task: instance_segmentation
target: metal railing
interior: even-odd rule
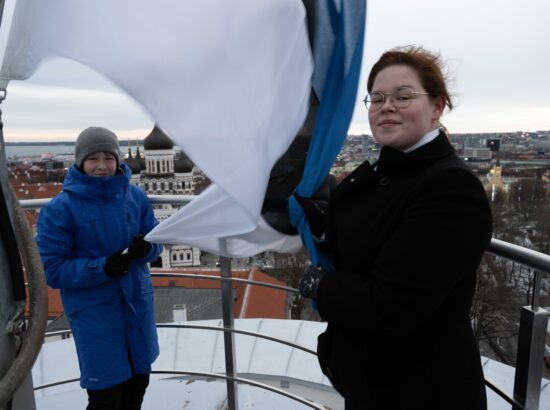
[[[324,406],[278,388],[246,378],[228,376],[223,374],[207,372],[184,371],[172,370],[157,370],[151,372],[154,374],[162,374],[194,376],[200,376],[212,379],[222,379],[236,383],[242,383],[268,390],[303,404],[317,410],[326,410],[328,409]],[[34,390],[39,390],[70,383],[78,382],[80,378],[74,378],[50,383],[35,387]]]
[[[548,312],[539,306],[542,274],[550,274],[550,256],[493,238],[487,253],[521,264],[534,269],[533,286],[530,306],[521,307],[521,313],[513,396],[509,394],[487,378],[484,383],[512,406],[514,410],[538,410],[541,390],[543,358],[547,330]],[[314,408],[324,409],[317,404],[273,387],[247,379],[237,377],[236,372],[233,334],[237,333],[262,338],[303,350],[316,355],[314,351],[287,341],[258,333],[235,329],[233,325],[231,290],[230,282],[243,283],[267,287],[297,294],[297,289],[263,282],[231,277],[231,267],[229,258],[221,258],[221,276],[195,274],[153,273],[156,277],[183,277],[221,281],[223,318],[224,328],[194,325],[158,325],[158,327],[204,329],[224,332],[224,339],[226,374],[176,371],[157,371],[163,373],[197,375],[225,379],[227,383],[228,395],[228,406],[230,410],[237,410],[237,394],[236,383],[245,383],[276,392]],[[154,204],[184,204],[189,202],[193,196],[149,195]],[[49,201],[49,199],[19,201],[24,208],[39,208]],[[41,389],[75,381],[72,379],[39,386],[34,389]],[[49,332],[45,336],[52,336],[70,333],[70,331]]]
[[[533,269],[533,285],[531,297],[531,305],[522,307],[520,317],[517,354],[513,396],[512,400],[499,389],[494,389],[492,383],[487,385],[513,405],[513,409],[538,410],[540,401],[543,361],[548,321],[548,312],[540,307],[540,295],[542,274],[550,274],[550,256],[545,254],[496,239],[492,239],[490,246],[487,252],[498,257],[502,257]]]
[[[226,380],[229,389],[234,389],[235,393],[232,395],[228,394],[228,407],[237,409],[237,404],[236,383],[243,383],[271,391],[318,410],[326,410],[326,407],[312,401],[266,384],[249,379],[236,376],[236,371],[233,371],[234,375],[215,373],[174,370],[154,370],[152,374],[176,374],[200,376]],[[263,339],[286,345],[306,352],[316,356],[316,352],[301,345],[285,340],[256,332],[237,329],[233,326],[229,327],[222,327],[201,325],[185,324],[157,324],[157,328],[169,328],[176,329],[181,328],[220,331],[230,335],[239,334]],[[152,273],[152,277],[177,278],[191,278],[216,280],[229,283],[233,282],[238,283],[243,283],[271,288],[290,292],[297,293],[297,289],[264,282],[229,277],[193,274],[169,273]],[[76,378],[53,382],[35,387],[35,390],[39,390],[60,385],[80,381]],[[232,363],[232,368],[236,369],[235,363],[235,355],[233,349],[227,349],[227,342],[225,342],[224,347],[226,362]],[[61,336],[71,334],[71,330],[60,330],[62,331],[47,332],[45,336],[50,337]],[[231,295],[231,288],[229,292]]]

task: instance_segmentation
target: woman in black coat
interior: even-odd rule
[[[491,212],[486,194],[479,180],[456,154],[439,122],[445,107],[452,107],[438,57],[419,47],[408,47],[387,51],[374,66],[368,79],[366,103],[374,139],[384,147],[376,164],[363,163],[336,188],[328,204],[326,239],[335,270],[326,274],[321,268],[309,267],[301,278],[300,291],[303,296],[316,299],[320,316],[328,322],[327,330],[318,338],[318,356],[322,370],[345,399],[346,409],[452,409],[469,410],[486,409],[486,397],[479,351],[470,323],[469,314],[476,283],[476,270],[491,238]]]

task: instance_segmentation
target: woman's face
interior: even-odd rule
[[[403,151],[412,146],[428,132],[437,128],[439,119],[445,106],[443,97],[434,98],[423,94],[413,94],[414,97],[406,108],[396,108],[388,95],[405,86],[414,92],[425,92],[421,84],[420,79],[415,70],[405,65],[394,65],[385,68],[376,75],[371,92],[380,92],[387,94],[384,103],[379,110],[369,109],[369,122],[374,139],[382,145],[391,147]]]

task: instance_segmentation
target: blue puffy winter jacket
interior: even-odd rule
[[[37,225],[37,239],[48,283],[51,287],[60,289],[65,312],[74,335],[81,373],[81,384],[83,388],[94,390],[107,388],[131,378],[133,373],[142,374],[151,373],[151,364],[159,353],[154,311],[152,280],[146,263],[156,259],[162,251],[162,245],[153,244],[149,253],[142,260],[131,260],[128,275],[112,278],[103,271],[106,257],[129,246],[135,234],[147,234],[156,224],[151,204],[145,193],[137,187],[130,184],[131,170],[123,163],[122,172],[110,177],[94,177],[85,175],[72,165],[64,181],[63,191],[42,208]]]

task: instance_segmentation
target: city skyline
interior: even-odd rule
[[[546,39],[550,37],[550,29],[543,19],[550,13],[550,3],[544,0],[527,0],[521,3],[508,0],[488,0],[482,3],[470,0],[460,2],[427,0],[412,2],[405,0],[368,0],[366,36],[362,70],[349,134],[370,134],[367,113],[361,101],[366,93],[366,79],[369,69],[383,51],[398,45],[417,44],[441,53],[449,68],[451,92],[455,99],[456,108],[451,112],[445,112],[442,123],[453,133],[537,131],[550,129],[550,103],[544,99],[550,87],[547,70],[550,66],[550,56],[544,52]],[[25,82],[14,81],[9,85],[7,98],[2,105],[5,141],[45,141],[74,140],[80,131],[90,125],[101,125],[113,129],[121,139],[141,139],[153,128],[154,120],[128,96],[99,74],[77,63],[65,60],[51,60],[42,66],[35,75]],[[11,4],[7,1],[0,36],[0,44],[5,43]],[[216,119],[212,117],[211,127],[216,127]]]

